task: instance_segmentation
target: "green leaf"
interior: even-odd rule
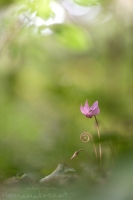
[[[81,30],[80,28],[70,24],[68,25],[64,25],[66,24],[60,25],[59,24],[57,25],[50,26],[51,28],[54,32],[57,40],[67,47],[73,50],[82,51],[82,50],[86,50],[92,46],[92,41],[91,39],[82,28]]]
[[[32,13],[36,12],[36,15],[42,18],[47,19],[51,17],[54,17],[54,15],[53,11],[52,11],[50,6],[51,0],[35,0],[31,1],[28,1],[27,3],[28,9],[29,7]]]

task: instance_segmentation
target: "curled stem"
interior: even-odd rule
[[[96,116],[94,115],[96,123],[97,130],[98,134],[98,138],[100,139],[100,133],[99,126]],[[102,152],[101,143],[99,141],[99,150],[100,162],[101,164]]]
[[[94,151],[97,159],[97,156],[98,158],[96,147],[92,136],[89,132],[85,132],[81,134],[80,138],[82,142],[88,142],[90,138],[92,140]],[[85,137],[88,136],[88,139],[86,140],[84,140],[84,136]]]

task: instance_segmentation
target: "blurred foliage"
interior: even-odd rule
[[[60,42],[71,49],[76,51],[80,51],[87,50],[89,46],[90,47],[92,46],[92,42],[91,37],[90,39],[88,35],[88,41],[87,38],[87,34],[85,34],[85,31],[80,29],[77,27],[73,25],[54,25],[49,27],[52,29],[50,30],[54,31],[55,36],[59,42]]]
[[[76,3],[83,6],[96,6],[94,5],[102,4],[106,2],[110,2],[107,0],[74,0],[75,2]]]
[[[78,176],[77,185],[68,188],[69,199],[82,199],[89,196],[96,200],[97,198],[103,200],[112,197],[108,194],[113,193],[113,199],[128,199],[133,197],[131,187],[133,179],[132,175],[133,137],[132,133],[133,131],[133,63],[132,51],[133,47],[133,30],[132,21],[133,17],[131,7],[125,3],[121,1],[112,2],[106,1],[106,6],[102,1],[74,1],[79,4],[92,6],[98,3],[102,6],[96,18],[86,23],[67,12],[63,23],[45,23],[56,18],[56,13],[52,10],[51,1],[35,1],[0,1],[1,5],[0,26],[0,130],[0,179],[1,185],[4,180],[8,178],[14,177],[18,174],[27,174],[35,179],[38,183],[41,178],[51,173],[61,161],[65,162],[75,169]],[[91,141],[83,144],[80,140],[80,133],[88,131],[93,135],[97,148],[98,146],[98,139],[94,119],[85,118],[80,112],[79,108],[81,103],[84,104],[86,98],[91,106],[94,101],[98,100],[101,113],[98,118],[101,134],[102,154],[102,166],[99,165],[99,160],[96,160]],[[71,155],[79,149],[84,149],[89,153],[90,161],[82,152],[70,162]],[[19,193],[23,192],[22,188],[17,188]],[[0,191],[5,191],[4,185]],[[41,19],[42,24],[36,20]],[[59,4],[64,9],[61,3],[57,2]],[[33,194],[37,192],[32,190]],[[49,29],[50,32],[45,32]]]
[[[1,6],[6,6],[7,4],[7,6],[12,3],[16,1],[12,0],[0,0],[0,6],[3,7]]]
[[[53,16],[54,18],[54,13],[52,11],[50,7],[50,0],[44,0],[46,1],[42,0],[34,0],[30,1],[27,1],[26,7],[27,5],[27,7],[30,11],[32,13],[36,12],[36,15],[45,19],[47,19]]]

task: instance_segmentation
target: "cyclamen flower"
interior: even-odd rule
[[[94,102],[92,106],[90,108],[88,102],[88,101],[87,99],[84,106],[83,107],[81,103],[80,110],[82,114],[83,114],[88,118],[92,118],[94,116],[99,114],[100,112],[100,110],[98,106],[98,101]]]

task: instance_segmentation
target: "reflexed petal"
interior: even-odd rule
[[[89,107],[88,100],[86,100],[84,108],[86,112],[89,112],[90,108]]]
[[[92,111],[93,110],[98,107],[98,101],[96,101],[96,103],[95,101],[91,107]]]
[[[85,115],[86,113],[86,112],[83,106],[81,104],[80,109],[81,113]]]
[[[93,116],[96,115],[97,115],[101,112],[100,111],[99,107],[96,107],[92,112]]]

